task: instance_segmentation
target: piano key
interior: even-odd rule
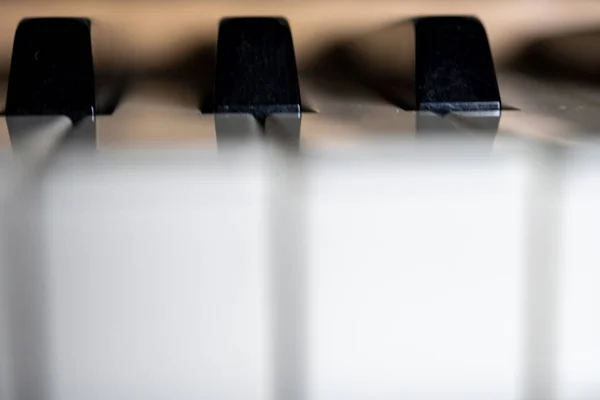
[[[297,150],[299,149],[300,140],[301,120],[300,116],[297,114],[282,114],[276,114],[266,118],[264,130],[266,137],[273,140],[288,149]]]
[[[600,132],[600,116],[597,111],[597,106],[600,96],[592,89],[576,83],[558,82],[545,82],[534,77],[512,72],[499,74],[503,96],[509,104],[521,110],[514,112],[504,112],[500,122],[500,130],[507,129],[524,136],[546,140],[556,141],[566,144],[589,143],[591,136]]]
[[[461,146],[479,154],[491,152],[494,148],[500,120],[500,115],[473,115],[469,112],[461,113],[451,113],[443,115],[437,114],[430,111],[421,111],[416,113],[416,135],[419,141],[431,146],[431,142],[447,144],[450,141],[454,141]]]
[[[500,115],[478,115],[474,116],[469,113],[453,113],[442,116],[427,111],[417,113],[417,132],[425,134],[447,133],[451,132],[457,134],[466,133],[464,134],[477,133],[488,133],[492,139],[498,129],[500,119]]]
[[[10,347],[20,358],[11,380],[19,384],[19,399],[44,382],[44,372],[53,371],[65,379],[52,380],[40,398],[58,398],[74,400],[83,393],[92,398],[125,399],[133,394],[138,397],[149,390],[163,400],[173,397],[201,397],[210,392],[219,398],[262,400],[270,396],[270,332],[268,210],[264,203],[269,191],[262,164],[247,161],[232,163],[213,157],[202,158],[203,152],[178,153],[175,158],[152,152],[99,152],[96,157],[65,157],[52,164],[38,192],[41,200],[34,213],[16,213],[14,220],[23,219],[37,223],[28,225],[18,249],[21,257],[41,255],[27,265],[32,278],[24,280],[22,264],[0,263],[1,273],[6,267],[13,289],[0,292],[4,305],[8,299],[13,310],[27,310],[25,314],[11,313],[13,324],[1,325],[2,333],[10,333]],[[34,332],[24,330],[30,320],[39,321]],[[92,380],[82,386],[78,383],[80,375]],[[38,285],[44,289],[36,292],[32,302],[31,291]],[[220,223],[228,229],[216,229]],[[43,311],[52,309],[51,317]],[[216,310],[222,316],[215,320]]]
[[[7,116],[2,118],[3,121],[0,125],[0,136],[8,136],[12,147],[16,149],[23,149],[35,147],[39,147],[41,141],[46,142],[53,140],[51,138],[59,140],[65,136],[66,132],[72,128],[72,123],[66,116]],[[51,133],[48,139],[43,139],[43,132]],[[45,145],[40,146],[45,147]]]
[[[483,111],[500,112],[501,103],[493,61],[485,29],[478,19],[471,17],[452,17],[425,17],[395,24],[394,26],[372,34],[351,44],[348,54],[356,69],[394,103],[408,109],[446,113],[450,112]]]
[[[219,146],[223,146],[236,145],[242,143],[259,143],[264,134],[264,130],[255,116],[249,113],[216,113],[214,117],[216,135]]]
[[[216,139],[214,117],[209,115],[178,114],[172,115],[167,114],[137,113],[132,115],[125,114],[109,116],[100,116],[96,118],[97,130],[97,145],[99,149],[140,147],[141,148],[155,148],[200,147],[216,147]]]
[[[216,139],[214,119],[213,115],[204,115],[199,112],[196,106],[197,100],[197,94],[191,86],[177,80],[155,79],[140,79],[131,82],[121,99],[118,106],[112,115],[96,117],[97,123],[97,147],[102,148],[130,147],[189,146],[203,146],[212,147],[216,146]]]
[[[522,382],[519,367],[522,363],[522,297],[524,257],[522,243],[525,169],[517,163],[491,158],[485,161],[449,153],[439,154],[446,157],[407,158],[372,156],[365,162],[365,152],[361,157],[320,157],[312,162],[305,175],[307,238],[310,257],[307,263],[308,288],[309,366],[313,398],[363,398],[474,399],[484,392],[498,399],[518,399]],[[498,323],[507,329],[502,332],[497,329]]]
[[[240,18],[224,18],[219,25],[214,100],[214,113],[248,113],[261,120],[274,113],[301,113],[301,104],[297,70],[292,37],[287,21],[283,18],[240,17]]]
[[[590,116],[597,115],[596,111],[600,102],[600,94],[598,88],[576,82],[546,81],[530,76],[512,73],[501,74],[502,89],[511,103],[507,103],[527,113],[535,112],[553,115],[586,114]],[[597,118],[595,123],[588,118],[578,118],[574,121],[597,131],[600,127]]]
[[[500,119],[482,120],[459,114],[450,114],[442,117],[430,112],[412,112],[402,111],[393,113],[349,113],[305,114],[302,119],[300,134],[300,144],[303,149],[337,149],[360,148],[381,143],[389,143],[395,145],[403,145],[418,141],[426,141],[430,138],[441,143],[457,142],[457,148],[469,143],[486,145],[485,150],[490,148],[494,151],[501,151],[514,145],[516,140],[524,139],[538,143],[550,143],[558,145],[584,145],[593,142],[593,136],[582,135],[578,124],[566,118],[533,112],[525,112],[509,110],[503,112]],[[280,115],[267,118],[267,131],[271,120],[279,119]],[[426,117],[429,127],[418,126]],[[434,133],[445,133],[443,140]],[[477,124],[483,124],[480,136]],[[591,114],[586,118],[594,118]],[[481,146],[474,149],[483,149]]]
[[[90,29],[91,21],[83,18],[34,18],[22,20],[16,31],[7,92],[6,115],[66,115],[76,122],[88,116],[93,116],[96,112],[93,60]]]
[[[125,91],[121,97],[118,106],[112,115],[122,115],[142,113],[151,113],[164,114],[169,113],[178,114],[187,113],[200,114],[196,106],[198,95],[194,87],[184,80],[159,77],[154,78],[136,77],[130,80]]]
[[[453,17],[436,17],[434,18],[418,18],[415,23],[415,40],[416,98],[418,109],[440,112],[451,111],[500,111],[500,98],[493,61],[485,29],[479,20],[475,18]]]
[[[382,142],[405,143],[423,140],[427,142],[440,139],[435,134],[443,134],[446,140],[458,140],[464,144],[473,143],[486,145],[485,149],[492,149],[500,122],[499,116],[475,116],[460,114],[452,114],[441,116],[431,112],[416,112],[400,110],[366,109],[357,111],[350,108],[348,110],[321,114],[304,114],[301,122],[292,115],[274,115],[266,119],[265,129],[267,136],[287,137],[289,141],[295,135],[299,135],[301,148],[311,148],[361,146]]]
[[[377,142],[395,140],[401,142],[415,138],[415,124],[416,120],[413,112],[399,111],[394,109],[385,111],[355,112],[342,112],[322,114],[318,113],[307,113],[303,115],[300,125],[300,145],[302,149],[338,148],[358,147]],[[291,116],[283,114],[268,117],[265,124],[267,136],[274,134],[282,135],[281,130],[286,128],[295,134],[296,122]]]
[[[75,149],[88,151],[96,149],[97,135],[97,131],[96,116],[87,116],[77,122],[66,137],[64,142],[63,147],[69,150]]]
[[[502,94],[506,104],[526,112],[534,111],[552,114],[570,108],[595,107],[592,101],[582,99],[577,94],[574,85],[566,85],[556,82],[549,84],[533,76],[529,76],[511,71],[507,71],[499,74],[499,80],[501,84]]]
[[[21,185],[31,183],[31,177],[41,171],[47,164],[64,141],[73,126],[72,122],[67,116],[9,116],[0,118],[0,148],[9,150],[12,154],[10,167],[7,171],[9,187],[12,191],[20,189]]]
[[[102,148],[135,147],[151,147],[164,146],[173,147],[196,146],[214,148],[223,144],[236,143],[263,137],[263,129],[251,114],[201,114],[197,108],[197,93],[188,85],[176,80],[152,79],[141,79],[132,81],[113,115],[96,117],[97,123],[97,147]]]
[[[105,58],[109,47],[116,53],[122,53],[121,48],[106,29],[100,29],[87,18],[32,18],[21,21],[16,31],[8,85],[6,114],[10,116],[15,115],[65,115],[72,119],[75,124],[63,144],[71,146],[76,145],[94,146],[96,132],[95,115],[112,112],[122,92],[124,80],[115,70]],[[98,66],[101,72],[99,76],[94,76]],[[18,129],[11,136],[17,135],[22,131]]]
[[[597,129],[592,130],[584,127],[587,124],[597,124],[600,120],[599,116],[586,112],[575,111],[566,111],[552,115],[546,113],[534,112],[505,112],[500,120],[499,131],[499,136],[505,136],[509,135],[515,138],[527,139],[536,143],[550,143],[556,145],[572,147],[587,146],[598,143]]]
[[[560,235],[554,236],[561,239],[559,250],[561,262],[555,275],[555,280],[550,283],[558,294],[552,304],[560,313],[559,318],[555,312],[553,339],[557,341],[553,356],[556,357],[555,369],[550,371],[555,380],[555,388],[559,399],[573,399],[599,396],[600,390],[597,377],[600,372],[600,349],[597,345],[597,339],[600,334],[600,315],[595,311],[595,306],[600,300],[600,293],[595,285],[600,280],[600,271],[598,261],[600,257],[600,249],[595,242],[593,233],[600,222],[600,211],[597,205],[600,198],[599,148],[590,146],[568,153],[562,171],[563,182],[561,187],[563,203],[560,216],[564,216],[559,223]]]
[[[340,76],[340,69],[331,72],[320,69],[306,73],[301,72],[299,77],[301,94],[304,103],[306,107],[318,113],[336,113],[345,112],[349,114],[355,112],[359,113],[368,112],[377,112],[384,111],[395,112],[399,108],[392,104],[370,87],[351,77]]]

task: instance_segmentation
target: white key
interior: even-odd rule
[[[200,397],[261,400],[269,397],[271,385],[268,276],[266,186],[261,162],[250,157],[219,161],[208,151],[191,150],[176,154],[165,151],[158,156],[143,152],[76,154],[59,160],[54,164],[42,186],[37,209],[29,209],[39,218],[27,246],[27,252],[38,257],[33,280],[45,288],[33,300],[28,313],[19,314],[39,329],[32,338],[39,339],[37,346],[26,340],[32,336],[20,331],[16,349],[39,363],[34,366],[27,364],[17,371],[16,383],[27,377],[41,378],[31,384],[52,400],[148,398],[163,399]],[[23,281],[23,293],[29,293],[28,281]]]
[[[441,147],[439,157],[434,152],[423,159],[394,157],[391,150],[385,157],[321,156],[311,167],[306,192],[308,289],[307,330],[309,387],[310,399],[481,399],[519,399],[521,394],[522,374],[524,239],[523,219],[525,170],[518,161],[469,159],[465,154],[453,157]]]

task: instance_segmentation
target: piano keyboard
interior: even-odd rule
[[[408,399],[588,400],[600,396],[600,336],[597,228],[600,222],[598,147],[600,89],[597,80],[600,3],[575,1],[518,2],[336,1],[285,2],[262,0],[254,2],[11,2],[0,4],[0,164],[0,211],[0,400],[153,399],[251,399],[255,400]]]
[[[593,79],[570,79],[592,76],[596,64],[593,37],[597,23],[595,5],[588,2],[552,2],[542,8],[534,3],[496,5],[465,1],[438,5],[407,2],[395,5],[375,0],[367,10],[360,4],[341,2],[315,2],[307,6],[265,2],[249,4],[233,3],[224,8],[208,3],[175,2],[167,8],[162,1],[146,5],[122,4],[53,2],[48,4],[2,4],[0,51],[5,56],[0,62],[6,77],[1,87],[8,88],[11,61],[18,71],[24,71],[12,58],[19,50],[19,43],[13,47],[18,25],[24,17],[51,16],[89,18],[94,71],[88,70],[86,79],[95,82],[96,143],[99,147],[129,145],[164,145],[182,140],[215,145],[217,136],[212,107],[214,82],[225,71],[236,76],[230,59],[217,66],[215,58],[220,17],[229,16],[281,15],[286,17],[292,34],[291,43],[272,46],[291,49],[294,56],[285,68],[288,78],[298,76],[300,106],[304,110],[299,136],[302,146],[369,138],[377,135],[410,136],[418,131],[416,109],[413,100],[389,98],[389,90],[397,91],[398,82],[376,82],[348,72],[357,64],[361,72],[383,76],[390,70],[403,77],[404,85],[427,68],[422,64],[407,78],[398,63],[425,62],[412,59],[415,49],[407,45],[412,42],[445,50],[440,67],[451,68],[448,56],[462,50],[474,69],[487,56],[486,31],[495,65],[488,64],[470,84],[464,80],[470,73],[463,64],[463,89],[474,91],[474,81],[488,84],[496,78],[503,111],[498,123],[497,136],[525,136],[546,141],[576,143],[596,131],[595,106],[598,90],[591,86]],[[388,28],[393,24],[407,27],[409,18],[445,15],[476,15],[483,23],[482,32],[466,38],[464,47],[458,34],[445,43],[424,41],[448,36],[441,33],[423,33],[418,39],[410,29]],[[358,41],[369,44],[354,64],[347,59],[330,66],[331,56],[339,46]],[[440,122],[438,129],[464,130],[473,125],[460,118]],[[73,51],[64,51],[64,68],[75,68],[73,63],[85,53],[70,46]],[[524,73],[533,53],[544,62]],[[70,109],[91,107],[71,97]],[[566,73],[561,70],[567,57],[572,60]],[[539,20],[532,24],[528,15],[539,14]],[[56,51],[60,51],[62,39],[55,37]],[[334,18],[330,16],[336,8],[345,10]],[[431,81],[432,87],[440,89],[444,83]],[[3,143],[8,144],[8,132],[3,130]],[[458,85],[446,93],[457,93]],[[237,87],[251,85],[251,79]],[[169,134],[164,133],[164,126],[169,126]],[[392,40],[395,50],[387,46]],[[21,78],[28,82],[32,76]]]

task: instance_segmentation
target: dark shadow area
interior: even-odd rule
[[[183,57],[172,64],[167,66],[162,70],[150,72],[146,77],[152,77],[160,79],[167,79],[174,83],[186,85],[193,87],[198,95],[196,103],[202,113],[212,113],[214,108],[213,104],[216,48],[216,44],[204,44],[192,49]]]
[[[126,92],[129,82],[129,74],[121,73],[122,74],[114,73],[112,74],[96,74],[95,81],[96,113],[98,115],[111,115],[117,107],[121,98]]]
[[[153,82],[174,89],[172,93],[161,91],[161,100],[166,100],[178,106],[190,106],[190,101],[194,102],[193,107],[199,108],[204,113],[212,113],[213,84],[215,68],[215,44],[202,43],[190,49],[180,57],[167,64],[162,65],[158,67],[154,67],[132,71],[120,71],[115,75],[120,77],[119,85],[122,96],[138,82]],[[195,99],[184,98],[178,95],[178,88],[190,90],[195,94]],[[97,87],[101,88],[105,82],[114,84],[115,78],[111,76],[106,76],[98,79]],[[118,101],[113,110],[118,107]]]
[[[600,29],[593,27],[588,27],[536,38],[524,44],[506,64],[505,68],[508,72],[519,74],[536,83],[542,92],[547,86],[551,94],[562,96],[559,101],[568,105],[563,113],[558,105],[554,113],[563,119],[576,126],[580,134],[590,134],[596,137],[598,130],[598,124],[595,110],[600,104],[600,53],[597,49],[600,38]]]
[[[311,62],[309,67],[303,70],[301,74],[305,81],[310,81],[313,90],[318,91],[318,95],[329,98],[338,98],[343,103],[369,104],[387,102],[396,106],[396,102],[380,93],[368,78],[364,70],[354,62],[351,56],[351,41],[345,41],[336,43],[323,51]],[[308,96],[304,95],[306,109],[314,111],[317,107],[310,103]],[[301,92],[307,88],[301,83]]]
[[[596,86],[600,86],[600,52],[596,51],[600,41],[600,29],[583,29],[577,31],[538,38],[523,45],[513,58],[507,61],[506,67],[510,70],[528,75],[536,79],[552,82],[564,82],[583,83]]]
[[[8,84],[8,72],[4,73],[4,72],[0,74],[0,94],[1,98],[0,99],[0,115],[4,115],[5,111],[6,99]]]
[[[402,19],[361,34],[337,44],[331,55],[339,70],[346,70],[346,79],[354,81],[374,95],[388,103],[404,110],[415,110],[414,65],[414,34],[413,27],[414,19]],[[399,57],[388,57],[394,54],[403,54]],[[401,60],[407,65],[400,65],[397,60]]]

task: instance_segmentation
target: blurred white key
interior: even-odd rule
[[[42,356],[38,332],[39,324],[45,316],[39,301],[44,277],[37,273],[34,248],[38,243],[36,201],[39,185],[39,180],[60,144],[72,127],[70,119],[64,116],[11,116],[0,119],[0,166],[0,232],[2,236],[0,248],[0,398],[10,400],[18,395],[29,398],[39,398],[44,389],[44,379],[36,365]]]
[[[25,185],[31,184],[36,173],[42,173],[46,162],[50,160],[66,136],[72,128],[72,121],[67,116],[12,116],[0,118],[0,162],[2,166],[0,174],[0,207],[9,207],[8,201],[14,200],[18,195],[18,191]]]
[[[600,302],[600,249],[597,243],[600,220],[600,165],[598,161],[598,149],[588,151],[579,151],[574,153],[568,165],[565,188],[565,207],[562,219],[563,230],[562,245],[559,249],[561,265],[558,293],[559,302],[558,361],[557,375],[559,379],[558,386],[559,400],[591,399],[600,397],[600,314],[597,309]]]
[[[519,399],[521,394],[522,376],[524,241],[523,211],[525,170],[519,162],[499,159],[469,159],[469,155],[455,157],[432,154],[424,159],[405,159],[391,150],[381,159],[349,157],[323,157],[311,170],[307,192],[308,210],[308,326],[310,399],[467,399]]]
[[[26,318],[40,318],[38,337],[42,344],[39,369],[46,373],[46,397],[57,400],[150,398],[157,399],[192,398],[267,399],[271,388],[270,375],[267,262],[265,184],[260,162],[249,159],[235,163],[217,160],[206,151],[186,154],[163,152],[160,156],[138,152],[119,155],[108,151],[63,159],[54,165],[41,189],[39,230],[43,239],[27,251],[37,253],[41,262],[37,270],[45,290],[37,303],[37,313]]]

